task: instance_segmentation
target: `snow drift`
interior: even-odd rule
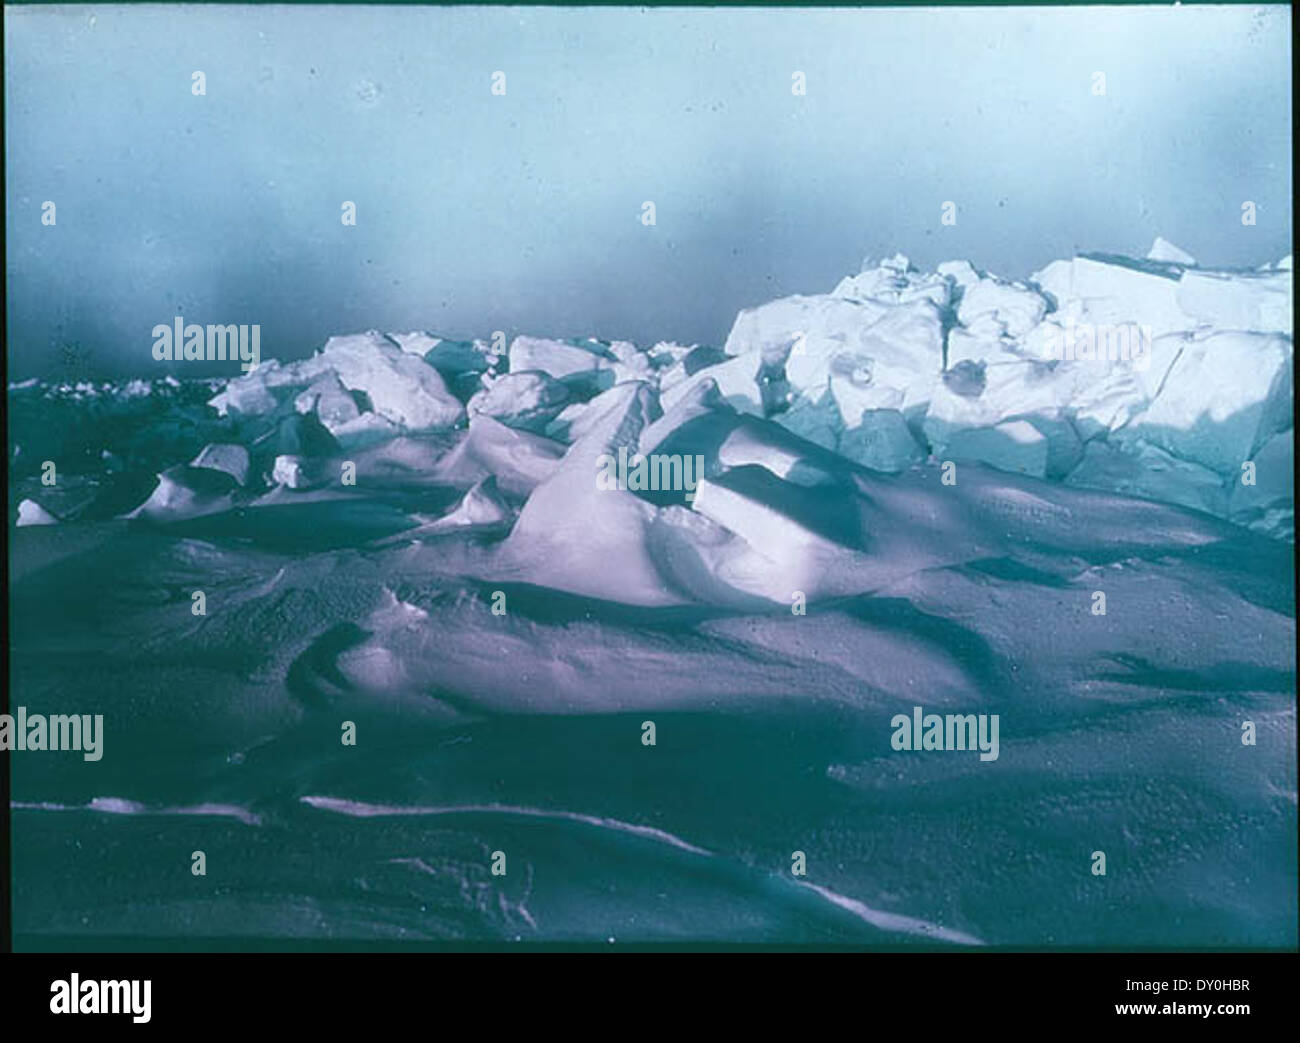
[[[107,742],[131,753],[111,781],[23,760],[13,786],[33,844],[58,848],[54,815],[81,815],[111,850],[118,829],[148,847],[183,829],[216,851],[239,850],[241,829],[313,866],[319,881],[282,869],[289,905],[266,908],[261,878],[231,882],[226,900],[200,904],[153,878],[105,871],[114,899],[16,873],[22,930],[58,929],[134,930],[139,909],[164,931],[225,930],[229,917],[278,933],[448,937],[840,939],[871,942],[1290,945],[1296,924],[1294,703],[1291,261],[1253,272],[1208,270],[1160,240],[1147,258],[1076,256],[1017,283],[954,261],[925,274],[898,255],[841,281],[829,294],[790,297],[741,312],[722,347],[516,337],[506,353],[421,332],[334,337],[310,360],[267,363],[220,386],[11,387],[15,690],[72,694],[89,670],[101,679],[92,700],[115,700]],[[915,706],[1002,715],[999,760],[891,751],[888,720]],[[648,461],[656,479],[603,487],[596,478],[611,460]],[[482,853],[506,846],[527,868],[498,882],[481,874]],[[1117,870],[1099,887],[1086,857],[1107,849]],[[365,741],[340,751],[338,721],[359,722]],[[659,883],[642,893],[626,882],[628,863]],[[814,866],[806,882],[788,875],[795,849]],[[661,745],[641,746],[639,729],[652,713]],[[207,617],[191,613],[194,589],[207,590]]]

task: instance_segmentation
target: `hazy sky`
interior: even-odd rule
[[[150,329],[180,313],[192,322],[261,324],[263,357],[301,357],[337,331],[425,329],[458,338],[517,333],[722,343],[738,309],[786,294],[824,292],[870,257],[902,251],[923,267],[960,257],[1015,279],[1078,249],[1143,254],[1159,233],[1208,264],[1261,265],[1292,251],[1290,17],[1288,7],[889,10],[191,7],[102,7],[5,8],[5,109],[9,379],[59,372],[63,342],[80,342],[97,374],[157,374]],[[1258,204],[1258,225],[1241,226],[1242,201]],[[943,201],[957,203],[957,225],[939,223]],[[343,200],[356,202],[357,226],[341,224]],[[57,203],[57,225],[41,225],[43,201]],[[206,73],[206,96],[191,94],[193,71]],[[806,74],[807,96],[792,95],[793,72]],[[656,203],[656,226],[641,224],[644,201]],[[506,73],[506,95],[490,93],[496,70]],[[1096,71],[1106,73],[1106,95],[1092,93]]]

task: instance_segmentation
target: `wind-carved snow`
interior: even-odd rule
[[[99,697],[117,705],[106,738],[158,762],[120,775],[112,798],[44,791],[47,776],[16,776],[16,811],[81,810],[100,828],[204,828],[234,816],[318,868],[325,882],[300,882],[320,919],[286,931],[571,938],[919,939],[940,944],[1291,944],[1295,926],[1295,818],[1291,261],[1246,272],[1209,269],[1160,240],[1145,259],[1080,255],[1013,282],[958,260],[921,273],[899,254],[831,289],[743,310],[723,346],[516,337],[506,350],[420,331],[336,337],[307,361],[265,364],[214,389],[158,381],[122,389],[13,387],[13,657],[17,690],[74,691],[93,668]],[[899,753],[889,747],[890,718],[914,708],[1002,715],[1002,755],[990,765],[958,753]],[[223,929],[219,914],[166,898],[167,922]],[[681,481],[601,481],[615,460]],[[1087,855],[1101,848],[1122,868],[1092,888]],[[522,874],[493,881],[482,868],[499,846]],[[630,894],[629,864],[663,883]],[[30,929],[45,907],[40,896],[19,905]],[[789,876],[794,850],[808,854],[808,879]],[[527,878],[527,918],[499,914],[522,903],[517,881]],[[358,724],[358,745],[339,744],[342,721]],[[59,481],[41,483],[41,462],[55,457]],[[645,721],[659,726],[658,746],[640,745]]]

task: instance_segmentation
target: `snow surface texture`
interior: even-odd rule
[[[420,332],[336,337],[306,362],[266,364],[221,386],[137,381],[123,388],[12,386],[12,704],[50,712],[106,714],[104,760],[30,754],[13,758],[16,933],[412,938],[841,941],[875,944],[1290,946],[1296,930],[1291,261],[1256,272],[1210,272],[1159,239],[1148,258],[1074,257],[1015,284],[956,261],[924,274],[896,256],[817,296],[790,297],[741,313],[723,348],[517,337],[506,354]],[[925,712],[999,714],[1001,754],[893,749],[892,718]],[[1143,357],[1050,357],[1065,330],[1149,326]],[[597,478],[617,458],[690,462],[689,481],[611,486]],[[222,869],[196,885],[174,854],[199,849]],[[67,816],[77,816],[78,858],[66,860]],[[340,744],[341,721],[357,724],[357,746]],[[509,859],[505,877],[487,871],[495,850]],[[794,851],[806,854],[807,877],[790,874]]]

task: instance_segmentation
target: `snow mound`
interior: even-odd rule
[[[235,478],[219,470],[179,465],[165,470],[158,475],[158,484],[145,502],[124,516],[129,519],[142,520],[160,524],[177,522],[231,510],[234,505]]]
[[[407,529],[376,541],[377,546],[456,534],[475,534],[482,535],[500,533],[509,529],[513,519],[513,512],[497,489],[494,477],[486,477],[476,484],[462,496],[446,514],[433,518],[416,513],[411,517],[417,524],[415,528]]]
[[[498,486],[504,493],[522,498],[531,494],[536,487],[553,473],[565,450],[562,444],[539,435],[513,429],[488,416],[478,415],[471,419],[468,432],[453,450],[437,461],[431,472],[432,477],[443,483],[461,488],[468,488],[488,477],[495,477]]]
[[[30,499],[24,499],[18,504],[16,522],[17,527],[52,525],[59,524],[59,519],[38,503]]]
[[[500,552],[499,564],[515,580],[600,599],[641,606],[661,606],[687,603],[687,599],[673,590],[658,567],[649,543],[649,531],[660,509],[623,488],[602,488],[597,480],[602,468],[602,458],[635,452],[641,434],[659,411],[651,388],[643,382],[627,382],[604,393],[597,422],[568,449],[556,470],[533,490]]]
[[[470,489],[450,512],[428,525],[427,531],[434,533],[452,530],[495,530],[510,526],[512,512],[497,490],[495,478],[486,477]]]
[[[190,466],[197,468],[206,468],[228,473],[240,486],[246,486],[248,482],[250,463],[249,451],[243,446],[236,444],[209,444],[192,460]]]

